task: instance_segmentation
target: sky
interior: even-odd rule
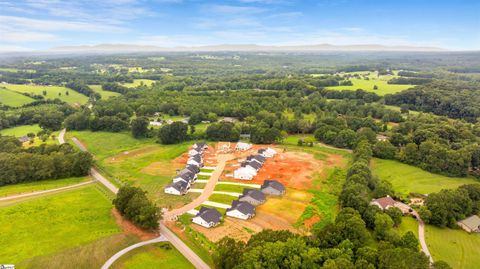
[[[62,46],[109,44],[128,44],[153,45],[162,47],[195,46],[225,44],[289,45],[327,44],[340,45],[367,44],[421,46],[431,46],[454,50],[480,50],[480,0],[329,0],[305,1],[283,0],[241,0],[219,1],[179,0],[0,0],[0,51],[39,50]]]

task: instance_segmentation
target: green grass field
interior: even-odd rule
[[[13,107],[16,107],[24,105],[32,102],[36,100],[32,98],[27,96],[26,96],[14,91],[1,87],[0,88],[0,103]]]
[[[113,97],[120,96],[121,94],[116,92],[106,91],[103,90],[101,85],[89,85],[90,88],[94,91],[98,93],[102,96],[102,99],[107,99],[111,97]]]
[[[120,230],[111,214],[112,204],[95,186],[89,186],[78,189],[40,197],[10,205],[0,207],[0,245],[5,246],[0,253],[0,260],[4,263],[15,264],[28,258],[52,254],[63,250],[92,242],[98,239],[120,233]]]
[[[442,189],[452,189],[464,184],[478,183],[479,181],[469,177],[464,178],[454,177],[448,177],[428,172],[416,167],[401,163],[397,161],[391,160],[374,159],[372,166],[372,172],[381,179],[389,181],[393,186],[395,191],[405,196],[412,192],[417,193],[426,194],[439,191]]]
[[[46,99],[53,99],[57,98],[70,104],[84,104],[88,101],[88,97],[84,95],[74,91],[74,90],[59,86],[28,85],[7,84],[3,86],[13,91],[27,93],[33,93],[39,95],[44,95],[41,93],[45,90],[47,92]],[[69,95],[65,95],[68,90]]]
[[[225,204],[229,205],[235,200],[239,198],[234,196],[222,194],[212,194],[208,199],[208,201],[210,201]]]
[[[383,75],[379,77],[374,76],[372,72],[369,76],[369,81],[362,78],[352,78],[348,79],[354,84],[351,86],[334,86],[326,87],[326,89],[337,90],[353,90],[362,89],[369,92],[374,92],[379,95],[382,96],[386,94],[390,94],[398,92],[405,90],[414,86],[415,85],[410,85],[390,84],[386,83],[389,82],[387,81],[397,76],[391,75]],[[353,74],[357,73],[361,75],[368,72],[353,72],[347,74]],[[379,88],[376,90],[373,89],[375,85]]]
[[[38,124],[33,124],[35,125],[23,125],[5,129],[1,130],[0,129],[0,134],[4,135],[5,136],[10,136],[21,137],[27,135],[28,133],[32,133],[36,134],[40,131],[42,130]]]
[[[243,191],[246,187],[236,185],[218,184],[215,187],[214,191],[234,192],[241,193],[243,192]]]
[[[45,180],[33,182],[10,185],[2,186],[0,188],[0,197],[32,192],[58,188],[83,182],[90,180],[90,177],[74,177],[72,178],[59,179],[49,180]]]
[[[407,217],[402,217],[402,222],[395,230],[400,234],[398,235],[402,235],[409,231],[412,231],[418,239],[418,224],[417,220],[409,216]]]
[[[156,82],[155,80],[145,79],[133,79],[135,80],[131,83],[124,83],[121,85],[132,88],[137,87],[143,84],[143,85],[150,86],[155,82]]]
[[[132,268],[141,269],[159,268],[166,269],[183,269],[194,268],[194,266],[177,250],[168,242],[156,243],[158,244],[149,245],[136,249],[123,256],[110,267],[116,269]]]
[[[430,225],[426,225],[426,241],[430,252],[434,261],[439,260],[445,260],[452,268],[459,269],[474,269],[478,268],[480,261],[479,249],[480,243],[480,234],[470,234],[460,229],[451,229],[443,228],[443,229]]]

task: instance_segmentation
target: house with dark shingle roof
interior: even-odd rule
[[[196,143],[193,145],[193,149],[198,150],[196,151],[200,150],[202,152],[209,147],[208,146],[205,142],[198,142],[200,143]]]
[[[284,194],[285,192],[285,188],[283,184],[276,180],[265,180],[262,185],[261,187],[261,191],[266,194],[269,195],[274,195],[279,196]]]
[[[244,189],[242,194],[238,199],[239,201],[243,201],[248,202],[253,205],[256,206],[262,204],[266,201],[266,198],[264,193],[258,190],[254,189],[250,189],[246,188],[247,189]]]
[[[165,187],[164,192],[168,194],[179,195],[183,195],[187,193],[189,189],[189,184],[186,182],[182,181],[178,181]]]
[[[200,172],[200,168],[197,166],[193,165],[189,165],[187,164],[185,168],[186,169],[187,169],[195,174],[198,174]]]
[[[174,177],[173,182],[184,181],[189,183],[190,184],[194,183],[197,178],[197,175],[191,171],[187,169],[183,169]]]
[[[259,163],[262,164],[266,161],[266,158],[263,156],[259,154],[255,155],[251,155],[247,157],[247,161],[251,162],[254,161]]]
[[[258,154],[259,154],[266,158],[270,158],[276,155],[277,153],[274,149],[270,148],[263,148],[258,150]]]
[[[262,166],[262,164],[256,161],[251,161],[253,160],[249,161],[245,164],[245,168],[246,167],[250,166],[251,167],[256,171],[260,170]]]
[[[245,201],[233,200],[231,208],[227,209],[226,214],[228,216],[245,220],[252,218],[255,214],[255,207],[251,204]]]
[[[196,215],[196,216],[192,218],[192,222],[202,226],[206,228],[209,228],[214,227],[219,224],[222,218],[222,215],[218,210],[213,208],[201,207],[199,211]]]

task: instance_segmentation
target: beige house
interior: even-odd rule
[[[480,217],[476,215],[473,215],[463,220],[457,222],[457,223],[461,228],[470,233],[480,233]]]

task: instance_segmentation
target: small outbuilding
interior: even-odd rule
[[[232,203],[232,207],[228,209],[227,208],[226,215],[228,216],[245,220],[252,218],[255,214],[255,207],[251,204],[247,202],[243,201],[234,200]]]
[[[480,233],[480,217],[476,215],[473,215],[463,220],[457,222],[457,226],[458,224],[461,228],[470,233]]]
[[[265,194],[270,195],[280,196],[284,194],[285,192],[285,188],[283,184],[276,180],[265,180],[262,185],[261,187],[261,191]]]
[[[202,207],[199,211],[196,216],[192,218],[192,222],[196,224],[200,225],[206,228],[209,228],[217,226],[220,222],[222,218],[222,214],[216,209],[212,208]]]
[[[242,195],[237,199],[240,201],[248,202],[254,206],[257,206],[264,203],[266,201],[266,197],[264,193],[259,190],[254,189],[250,189],[246,188],[245,190],[244,188]]]

